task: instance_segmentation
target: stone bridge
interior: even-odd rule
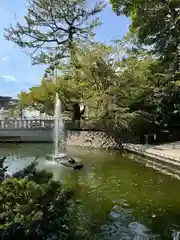
[[[0,120],[0,142],[53,142],[54,136],[54,120],[44,119],[22,120],[17,120]],[[96,128],[92,127],[93,125],[90,120],[82,120],[81,123],[78,121],[74,123],[70,120],[64,120],[65,132],[66,137],[68,138],[73,135],[76,136],[75,138],[77,141],[77,135],[88,135],[89,135],[91,140],[91,135],[95,136],[94,134],[99,136],[103,134],[103,133],[108,136],[114,139],[116,143],[120,144],[120,142],[128,142],[133,137],[128,132],[124,131],[119,132],[115,132],[110,130],[103,130],[102,124]],[[81,134],[79,131],[82,131]]]
[[[0,142],[15,142],[13,141],[22,142],[52,142],[53,140],[53,133],[54,121],[52,120],[40,120],[37,119],[33,120],[0,120]],[[67,125],[71,123],[71,121],[67,121],[66,124]]]

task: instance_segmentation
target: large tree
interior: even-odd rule
[[[61,99],[67,109],[71,109],[73,113],[77,113],[75,120],[79,120],[81,116],[79,110],[71,108],[83,101],[86,106],[89,106],[89,117],[95,119],[95,121],[105,119],[104,124],[106,122],[110,123],[114,126],[127,126],[129,121],[132,122],[136,119],[140,120],[139,116],[141,115],[140,111],[148,112],[149,110],[146,97],[153,92],[153,87],[155,88],[164,83],[163,76],[156,76],[156,74],[161,69],[156,69],[158,62],[151,56],[132,52],[127,55],[125,50],[124,58],[121,60],[115,57],[117,48],[116,46],[108,46],[101,44],[89,44],[84,47],[80,46],[77,50],[76,54],[77,58],[76,62],[70,63],[60,67],[62,76],[58,78],[56,82],[45,80],[43,80],[40,86],[31,88],[29,93],[22,93],[20,97],[22,104],[28,106],[33,106],[47,112],[47,110],[52,112],[53,108],[54,91],[58,92]]]
[[[180,70],[179,62],[180,56],[180,50],[179,52],[180,44],[180,0],[143,0],[145,1],[137,0],[111,0],[112,5],[115,12],[119,15],[125,15],[131,18],[131,22],[130,29],[131,33],[137,38],[139,43],[151,46],[154,51],[163,61],[163,62],[168,69],[172,70],[173,73]]]
[[[22,48],[32,50],[30,53],[34,64],[39,64],[43,63],[54,65],[58,65],[60,60],[71,55],[74,44],[80,42],[89,41],[95,27],[100,23],[98,18],[93,17],[102,10],[105,5],[101,2],[96,3],[92,9],[87,8],[86,0],[29,0],[26,17],[24,17],[25,23],[23,24],[17,22],[15,26],[11,26],[5,30],[5,35],[6,39],[12,41]]]
[[[30,88],[28,92],[22,92],[19,96],[22,106],[26,107],[31,106],[41,111],[48,113],[53,113],[53,104],[54,100],[55,92],[58,92],[62,102],[66,109],[73,110],[72,107],[77,105],[83,100],[85,104],[90,106],[99,111],[103,110],[102,109],[103,105],[107,105],[108,99],[108,89],[114,85],[116,76],[115,73],[115,69],[110,61],[110,55],[112,58],[112,48],[101,44],[90,44],[86,46],[81,45],[77,48],[76,46],[76,52],[77,62],[70,62],[63,65],[58,66],[61,72],[61,76],[58,76],[55,82],[51,79],[46,79],[42,80],[40,85]]]

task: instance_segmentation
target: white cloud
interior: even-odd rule
[[[1,60],[4,61],[8,61],[8,59],[4,57],[2,57]]]
[[[4,79],[6,81],[12,82],[16,81],[16,78],[13,76],[1,76],[0,78]]]

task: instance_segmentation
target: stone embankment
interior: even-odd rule
[[[150,167],[159,171],[167,175],[170,175],[175,178],[180,179],[180,142],[170,143],[165,144],[161,145],[146,145],[125,143],[121,144],[115,136],[111,136],[110,134],[102,132],[84,131],[70,131],[67,133],[66,140],[67,146],[74,147],[82,147],[92,149],[97,149],[114,150],[112,149],[120,150],[126,154],[131,158],[136,161],[143,163],[145,166]]]
[[[139,162],[141,162],[147,166],[155,169],[165,174],[170,175],[175,178],[180,179],[180,142],[175,142],[177,143],[171,143],[160,145],[154,146],[150,145],[130,144],[123,144],[123,148],[129,152],[130,157]]]
[[[71,147],[71,146],[76,147],[81,147],[95,149],[106,149],[106,150],[110,149],[114,149],[118,150],[122,149],[122,144],[115,141],[114,137],[113,137],[106,133],[102,132],[84,131],[69,131],[66,140],[67,145]]]

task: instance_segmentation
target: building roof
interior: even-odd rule
[[[18,103],[18,99],[12,99],[12,97],[6,96],[0,96],[0,108],[3,108],[5,110],[10,109],[8,108],[16,107]]]
[[[3,101],[7,100],[11,100],[12,98],[13,97],[5,96],[0,96],[0,100],[4,100]]]

